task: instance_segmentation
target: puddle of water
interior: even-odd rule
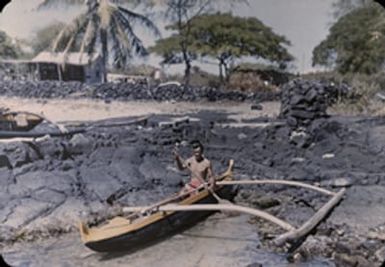
[[[255,226],[248,223],[248,216],[229,217],[219,213],[210,217],[205,221],[186,231],[157,244],[130,254],[116,255],[96,253],[84,247],[77,234],[64,235],[59,238],[28,244],[19,244],[5,250],[3,254],[6,261],[13,266],[29,267],[56,266],[64,267],[71,266],[107,266],[116,267],[123,266],[138,267],[151,266],[166,267],[173,266],[196,267],[202,266],[206,267],[217,266],[229,267],[242,266],[257,262],[262,263],[264,267],[269,266],[273,267],[287,266],[318,267],[335,266],[331,262],[321,259],[293,265],[288,264],[284,255],[266,252],[258,248],[260,244]]]

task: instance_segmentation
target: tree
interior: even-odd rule
[[[152,50],[157,53],[163,55],[165,62],[171,63],[180,62],[181,53],[183,52],[179,44],[183,40],[190,45],[187,51],[190,59],[198,56],[215,58],[218,62],[220,79],[223,81],[223,77],[228,75],[229,69],[229,64],[234,58],[238,58],[244,56],[251,56],[264,59],[285,66],[287,62],[294,59],[288,52],[284,45],[290,45],[290,42],[284,37],[276,34],[268,27],[256,18],[246,18],[236,17],[228,13],[224,14],[218,13],[216,14],[198,16],[189,21],[189,27],[185,27],[183,31],[179,34],[175,34],[170,37],[158,41]],[[169,27],[176,30],[179,25],[173,24]],[[188,29],[189,33],[185,33]]]
[[[3,31],[0,30],[0,58],[3,59],[13,59],[17,58],[21,56],[22,52],[18,45],[14,44],[14,43],[10,37]]]
[[[109,63],[114,67],[120,68],[126,66],[130,58],[134,55],[146,55],[147,51],[142,42],[134,31],[133,27],[135,22],[139,23],[152,31],[153,35],[160,36],[159,31],[153,22],[145,16],[141,15],[119,5],[114,4],[108,0],[86,0],[87,8],[86,12],[77,17],[61,31],[53,42],[52,49],[55,52],[63,52],[66,54],[71,51],[80,51],[80,53],[86,53],[91,54],[97,51],[101,53],[105,66]]]
[[[319,44],[313,51],[313,65],[321,65],[334,68],[341,73],[356,72],[370,74],[377,72],[383,69],[385,61],[385,11],[376,4],[370,4],[354,10],[340,18],[331,28],[326,39]]]
[[[333,3],[334,15],[334,17],[338,19],[339,18],[347,14],[353,10],[357,8],[362,7],[366,5],[370,4],[374,2],[373,0],[337,0],[337,1]]]
[[[334,15],[334,17],[339,18],[357,8],[376,3],[380,4],[381,6],[385,8],[385,1],[383,0],[337,0],[337,1],[333,3]]]
[[[43,51],[48,50],[49,50],[52,43],[52,41],[60,32],[60,31],[67,25],[61,22],[55,22],[37,31],[35,35],[31,41],[29,41],[30,46],[31,45],[33,52],[34,55],[36,55]]]
[[[385,4],[383,0],[373,0],[382,6],[384,8],[385,8]]]
[[[182,57],[178,59],[173,57],[174,60],[183,60],[185,67],[185,83],[188,84],[191,70],[191,61],[194,60],[194,54],[189,51],[189,47],[192,39],[190,34],[191,32],[190,28],[191,26],[190,22],[195,18],[203,14],[211,12],[215,6],[219,7],[227,3],[231,6],[241,3],[247,3],[247,0],[222,1],[218,5],[218,1],[208,0],[164,0],[163,6],[165,4],[167,8],[164,16],[169,19],[174,25],[168,28],[176,31],[179,37],[178,40],[169,40],[170,42],[178,45],[177,49],[180,53]],[[166,56],[172,56],[169,52]]]

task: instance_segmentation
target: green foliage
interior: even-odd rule
[[[227,89],[232,90],[236,89],[245,92],[259,92],[263,91],[268,92],[277,92],[279,88],[275,85],[267,82],[263,80],[261,76],[256,73],[249,71],[251,72],[236,72],[231,74],[225,87]]]
[[[5,32],[0,30],[0,58],[3,59],[13,59],[17,58],[21,56],[22,52],[20,48],[12,42],[12,40]]]
[[[191,21],[197,17],[201,16],[203,14],[207,14],[226,6],[232,7],[242,3],[248,3],[248,0],[231,0],[221,1],[218,6],[218,1],[210,0],[157,0],[161,5],[166,7],[165,18],[174,24],[170,27],[174,29],[178,38],[176,39],[170,39],[164,42],[165,51],[160,53],[165,57],[165,62],[174,63],[184,62],[185,66],[185,71],[184,82],[188,85],[192,65],[191,62],[195,57],[195,53],[192,53],[189,48],[192,40],[191,31]]]
[[[56,22],[43,28],[37,31],[36,34],[30,42],[30,44],[33,50],[33,54],[36,55],[43,51],[48,50],[49,50],[50,47],[52,42],[55,38],[65,26],[65,24],[60,22]]]
[[[182,48],[180,45],[183,39],[183,37],[177,34],[173,34],[173,35],[167,38],[157,40],[155,46],[150,47],[148,51],[156,53],[163,57],[163,63],[170,64],[178,64],[182,62],[183,62],[182,56],[179,54],[182,52]],[[186,42],[190,43],[192,42],[192,38],[190,36]]]
[[[329,34],[326,39],[319,44],[313,51],[313,65],[321,65],[333,68],[342,73],[355,72],[367,74],[375,73],[383,69],[385,61],[385,10],[376,4],[374,4],[355,9],[346,15],[340,18],[331,28]]]
[[[240,64],[232,68],[229,79],[229,85],[233,81],[239,80],[238,84],[242,86],[238,88],[251,89],[276,88],[286,83],[295,76],[294,74],[284,71],[272,65],[261,64],[251,63],[240,63]],[[236,86],[232,88],[237,88]]]
[[[269,61],[284,64],[294,59],[288,52],[285,46],[291,43],[283,36],[278,35],[256,18],[246,18],[236,17],[230,14],[218,14],[204,15],[198,16],[188,22],[188,26],[184,27],[182,31],[164,39],[158,40],[155,46],[150,50],[163,56],[165,63],[180,63],[181,42],[188,44],[188,53],[193,56],[210,57],[219,60],[220,69],[223,65],[226,71],[231,60],[244,56],[251,56],[265,59]],[[172,30],[178,30],[179,26],[177,23],[167,27]]]
[[[338,0],[333,3],[333,8],[334,16],[335,18],[339,18],[347,14],[353,10],[357,8],[362,7],[366,5],[373,4],[373,0]]]
[[[286,49],[283,45],[290,45],[290,42],[284,37],[276,34],[268,27],[264,25],[261,21],[256,18],[244,18],[232,16],[231,14],[218,14],[212,15],[203,15],[191,21],[191,34],[194,41],[192,45],[193,50],[203,56],[207,55],[215,58],[231,56],[235,57],[248,56],[257,56],[273,62],[286,62],[293,59]]]
[[[385,77],[382,73],[372,74],[371,75],[355,73],[350,73],[342,74],[335,71],[329,72],[319,72],[306,74],[301,76],[302,79],[314,80],[329,81],[339,84],[343,83],[348,84],[351,89],[349,93],[338,101],[332,106],[330,111],[333,113],[355,115],[362,114],[371,115],[375,114],[376,115],[384,114],[384,105],[381,99],[378,98],[377,93],[382,92],[385,87]]]
[[[198,66],[194,66],[193,65],[189,83],[192,86],[201,87],[206,86],[216,88],[220,86],[220,81],[218,76],[200,69]],[[183,75],[177,74],[173,74],[175,75],[170,75],[167,77],[169,81],[177,81],[183,83],[184,79]]]

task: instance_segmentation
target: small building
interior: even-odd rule
[[[74,53],[60,53],[42,52],[30,61],[36,66],[36,74],[38,80],[47,80],[70,81],[77,81],[87,83],[100,83],[106,81],[106,72],[102,57],[97,53],[90,55],[83,53],[76,52]]]

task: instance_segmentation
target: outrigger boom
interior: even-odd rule
[[[277,180],[265,180],[254,180],[232,181],[221,181],[216,183],[221,186],[230,185],[247,185],[276,184],[300,187],[316,191],[333,197],[307,221],[301,226],[297,228],[286,222],[266,212],[256,209],[233,204],[201,204],[185,205],[169,204],[152,207],[154,210],[166,212],[169,211],[213,211],[217,210],[226,211],[236,211],[259,217],[275,224],[287,231],[274,239],[274,245],[281,246],[288,242],[292,243],[306,236],[320,223],[324,220],[329,213],[342,199],[346,190],[347,189],[343,188],[337,192],[330,191],[317,186],[295,181]],[[134,212],[148,211],[149,207],[125,207],[121,210],[125,213]]]
[[[182,205],[168,204],[163,206],[160,206],[155,210],[160,211],[216,211],[220,210],[227,211],[234,211],[241,212],[256,216],[265,219],[275,224],[288,231],[296,230],[293,226],[286,222],[270,214],[260,210],[242,206],[233,204],[204,204]],[[146,209],[148,207],[125,207],[121,210],[124,212],[139,212]]]

